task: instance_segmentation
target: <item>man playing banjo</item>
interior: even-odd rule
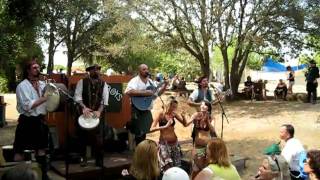
[[[75,92],[75,100],[81,107],[82,117],[89,120],[98,119],[103,119],[104,106],[108,104],[109,95],[108,86],[100,77],[101,66],[96,64],[86,68],[86,71],[89,72],[89,76],[85,77],[85,78],[78,81]],[[81,140],[81,164],[82,166],[86,166],[87,162],[86,151],[88,145],[92,145],[91,146],[94,152],[97,167],[103,165],[103,140],[102,133],[103,129],[101,121],[100,121],[97,127],[93,129],[86,129],[79,124],[80,127],[77,128],[78,135]]]
[[[167,82],[155,88],[154,82],[149,78],[149,72],[147,64],[141,64],[138,68],[139,71],[137,76],[136,76],[130,80],[125,91],[125,93],[131,97],[132,105],[132,114],[131,121],[127,124],[127,128],[129,129],[131,133],[135,135],[135,141],[136,145],[137,145],[146,138],[146,133],[148,133],[150,129],[151,125],[153,121],[152,115],[150,110],[152,109],[152,100],[156,97],[154,90],[160,88],[157,94],[161,94],[166,88]]]
[[[39,80],[40,72],[40,67],[35,58],[28,62],[27,62],[23,70],[23,76],[24,80],[19,83],[16,89],[17,105],[17,110],[20,114],[19,116],[18,123],[15,134],[14,147],[14,154],[15,152],[14,161],[21,161],[25,159],[23,152],[26,150],[35,150],[36,156],[36,161],[40,164],[42,173],[42,179],[48,179],[47,173],[47,169],[46,150],[48,147],[48,127],[45,120],[45,115],[47,114],[46,105],[47,97],[44,97],[44,89],[46,85],[45,82]]]

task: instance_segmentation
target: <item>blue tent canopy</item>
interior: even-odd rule
[[[267,58],[262,67],[262,71],[267,72],[282,72],[286,71],[286,66],[270,58]],[[291,66],[291,68],[295,71],[303,69],[307,67],[306,63],[301,65],[297,66]]]

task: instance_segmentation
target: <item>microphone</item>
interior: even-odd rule
[[[146,71],[146,76],[150,78],[151,78],[151,73],[147,72]]]

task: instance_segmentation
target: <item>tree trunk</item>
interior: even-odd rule
[[[204,76],[208,77],[209,79],[210,73],[210,68],[209,63],[205,64],[205,61],[201,61],[199,60],[201,68],[201,70]]]
[[[232,92],[235,96],[237,94],[239,85],[240,84],[241,76],[241,75],[236,72],[232,71],[230,76],[231,86]]]
[[[233,59],[231,73],[230,77],[231,81],[231,88],[234,95],[238,93],[238,90],[242,75],[248,59],[249,51],[245,51],[245,52],[238,54],[238,56]]]
[[[229,62],[228,58],[227,49],[223,48],[220,48],[221,53],[223,57],[224,67],[224,74],[225,88],[228,89],[230,88],[229,70]]]
[[[48,59],[49,57],[48,61],[47,74],[51,74],[53,72],[54,66],[54,62],[55,46],[55,38],[54,34],[55,28],[55,22],[56,21],[52,20],[50,22],[50,29],[49,40],[48,55]]]
[[[68,56],[67,71],[67,76],[69,76],[70,78],[71,74],[72,67],[74,56],[73,52],[69,51],[68,50],[68,54],[67,52]]]
[[[17,86],[16,79],[16,75],[15,66],[10,66],[6,68],[6,76],[8,80],[8,88],[9,92],[15,92],[16,86]]]

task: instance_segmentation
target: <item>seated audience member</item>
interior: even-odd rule
[[[178,94],[180,95],[178,96],[183,96],[188,97],[189,93],[188,95],[188,89],[186,87],[186,82],[184,77],[180,77],[182,78],[179,80],[179,83],[177,87],[177,90],[179,90]]]
[[[320,180],[320,150],[311,150],[307,152],[307,157],[306,161],[304,165],[304,172],[308,173],[309,175],[309,179],[312,180]]]
[[[2,177],[0,177],[1,180],[35,180],[39,179],[37,174],[36,173],[32,168],[31,164],[28,164],[22,163],[10,169],[5,172]]]
[[[280,127],[280,133],[279,135],[281,140],[285,142],[284,146],[281,152],[281,154],[286,160],[289,165],[290,171],[291,179],[296,179],[300,180],[300,169],[299,162],[300,154],[305,151],[302,144],[301,143],[298,139],[294,138],[294,134],[295,132],[294,127],[290,124],[285,124]]]
[[[286,98],[287,92],[287,86],[285,82],[281,79],[280,79],[278,84],[277,85],[276,90],[275,88],[274,93],[275,97],[279,96],[281,95],[285,101]]]
[[[186,86],[186,82],[184,77],[181,77],[181,78],[178,84],[178,89],[181,90],[186,90],[187,89]]]
[[[281,79],[280,79],[278,84],[275,90],[274,89],[274,93],[275,97],[280,96],[282,96],[284,100],[285,98],[286,100],[288,90],[287,87],[286,83]]]
[[[258,100],[263,100],[264,98],[265,85],[263,80],[261,79],[259,79],[255,84],[254,82],[253,89],[254,98]]]
[[[249,76],[247,76],[247,81],[244,82],[244,91],[246,95],[246,97],[251,99],[253,88],[254,84],[251,80],[251,77]]]
[[[178,88],[180,81],[179,76],[177,75],[175,75],[172,80],[170,90],[174,90],[178,89]]]
[[[264,150],[265,157],[263,160],[262,164],[259,168],[258,174],[255,177],[255,179],[272,180],[291,180],[290,175],[288,163],[286,161],[283,156],[280,155],[281,151],[279,145],[277,144],[272,144],[272,145]]]
[[[129,172],[127,170],[123,170],[122,172],[123,178],[125,180],[158,180],[160,175],[160,170],[158,162],[158,147],[155,141],[154,141],[147,139],[139,143],[136,148],[133,156],[132,163],[130,167]]]
[[[207,167],[200,171],[200,173],[196,176],[195,180],[211,180],[215,179],[234,180],[239,180],[241,179],[234,165],[232,165],[228,154],[227,148],[224,142],[224,141],[219,138],[215,138],[211,140],[210,140],[207,146],[206,153],[207,160],[209,164]]]
[[[165,171],[165,173],[163,175],[162,180],[189,180],[189,177],[187,173],[182,169],[178,167],[172,167]]]

